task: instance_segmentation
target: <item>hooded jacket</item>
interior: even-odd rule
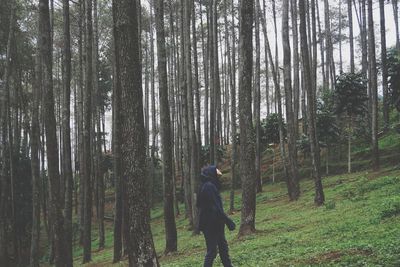
[[[216,166],[208,166],[202,170],[201,177],[201,183],[196,204],[199,210],[199,222],[198,226],[200,231],[209,230],[223,230],[225,224],[229,223],[231,221],[229,217],[224,213],[221,196],[219,190],[221,189],[221,185],[218,179],[217,174],[217,170]]]

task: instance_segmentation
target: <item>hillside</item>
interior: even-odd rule
[[[393,134],[381,138],[380,143],[384,168],[379,172],[361,171],[351,174],[328,176],[323,179],[327,202],[324,206],[318,208],[313,205],[313,182],[309,179],[303,179],[301,183],[301,196],[298,202],[288,202],[286,184],[282,182],[264,184],[263,192],[257,195],[256,227],[257,234],[241,239],[237,239],[237,230],[231,233],[226,231],[234,266],[377,266],[400,266],[400,170],[392,164],[398,158],[399,135]],[[172,255],[163,255],[164,239],[162,205],[157,205],[152,211],[152,231],[157,252],[160,257],[161,266],[200,266],[205,252],[205,244],[202,236],[193,236],[187,228],[187,221],[181,216],[177,218],[178,238],[178,252]],[[107,222],[106,250],[93,252],[93,261],[85,266],[127,266],[127,261],[112,265],[112,224]],[[361,169],[367,169],[368,165],[363,165],[368,148],[360,146],[355,149],[354,156]],[[82,249],[75,250],[75,264],[80,266]],[[240,209],[241,197],[238,189],[235,196],[236,208]],[[238,226],[240,222],[240,210],[231,216]],[[228,208],[229,192],[224,192],[223,197],[226,211]],[[97,230],[93,228],[93,248],[97,248]],[[338,167],[346,163],[334,162]],[[221,266],[218,257],[215,266]],[[225,169],[224,174],[229,173],[229,169]],[[264,162],[269,160],[264,156]]]

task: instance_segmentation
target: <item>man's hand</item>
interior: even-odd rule
[[[236,226],[234,222],[229,218],[228,217],[227,223],[226,223],[229,230],[231,231],[235,230]]]

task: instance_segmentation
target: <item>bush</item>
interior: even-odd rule
[[[390,198],[389,198],[384,201],[381,206],[381,209],[379,213],[379,217],[381,220],[392,217],[400,215],[400,196],[395,196]]]

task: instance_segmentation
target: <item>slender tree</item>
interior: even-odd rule
[[[382,80],[383,102],[383,117],[384,127],[386,130],[389,124],[389,114],[388,91],[388,75],[387,62],[386,39],[386,31],[385,8],[385,1],[383,0],[379,0],[380,18],[380,23],[381,45],[381,68]]]
[[[349,34],[349,38],[350,54],[350,72],[353,73],[355,72],[354,50],[354,43],[353,24],[353,15],[352,4],[352,0],[348,0],[350,1],[347,1],[348,15]]]
[[[36,54],[35,71],[35,83],[33,89],[32,121],[31,124],[31,161],[32,183],[32,232],[30,256],[30,266],[35,267],[39,267],[39,260],[40,222],[40,170],[39,147],[40,143],[39,114],[41,83],[42,84],[40,57]]]
[[[84,176],[84,225],[83,248],[83,263],[91,262],[91,239],[92,205],[92,181],[91,183],[92,171],[91,159],[92,153],[91,139],[92,125],[92,100],[93,78],[93,67],[92,63],[93,43],[92,10],[92,0],[86,0],[85,18],[86,20],[86,45],[85,49],[86,55],[86,74],[83,107],[84,105],[84,129],[83,133],[84,153],[84,164],[83,168]]]
[[[62,197],[60,194],[60,183],[58,165],[59,167],[59,161],[57,140],[56,131],[56,123],[54,109],[53,82],[53,72],[51,46],[51,38],[49,8],[49,3],[45,0],[39,0],[39,35],[38,44],[40,51],[40,56],[43,63],[43,70],[42,75],[44,83],[43,86],[43,95],[44,119],[46,142],[47,159],[50,197],[51,226],[54,237],[54,248],[55,262],[56,266],[61,266],[65,265],[65,254],[63,220],[64,220],[61,208]]]
[[[304,86],[308,89],[307,93],[308,107],[309,134],[313,172],[315,187],[315,194],[314,203],[317,205],[322,205],[325,199],[322,184],[320,169],[320,154],[318,141],[316,133],[316,109],[315,107],[316,103],[315,92],[312,87],[310,61],[306,27],[306,19],[305,0],[299,0],[300,31],[300,36],[302,56],[303,67],[304,75]]]
[[[63,119],[62,123],[63,135],[63,166],[66,183],[65,200],[65,219],[64,223],[65,233],[65,258],[67,266],[73,266],[72,243],[73,239],[72,234],[72,198],[73,182],[72,171],[71,148],[70,110],[71,80],[71,56],[70,33],[70,25],[69,4],[69,0],[63,0],[63,29],[64,33],[63,68],[63,93],[64,91],[63,100],[64,100],[63,107]]]
[[[157,45],[159,84],[160,117],[161,142],[162,146],[163,173],[164,201],[164,215],[166,242],[165,253],[167,254],[177,250],[177,235],[174,212],[173,178],[173,151],[170,120],[170,113],[168,99],[168,88],[166,60],[165,35],[164,24],[164,7],[163,0],[157,0],[155,12],[156,16],[155,17],[157,37]]]
[[[394,17],[395,26],[396,34],[396,46],[399,50],[400,46],[400,36],[399,23],[398,6],[398,0],[392,0],[393,13]]]
[[[289,177],[287,177],[288,189],[289,196],[290,200],[297,200],[300,194],[298,178],[297,156],[296,141],[296,135],[294,115],[292,98],[293,96],[291,65],[291,56],[289,34],[289,0],[283,0],[282,11],[282,34],[283,56],[284,69],[283,70],[284,78],[284,82],[286,105],[286,113],[288,132],[289,137],[288,140],[288,151],[289,156],[288,158],[290,173]]]
[[[378,99],[377,78],[375,46],[375,34],[374,30],[373,9],[373,4],[372,0],[368,0],[368,46],[369,72],[369,90],[370,94],[369,97],[371,112],[371,132],[372,136],[371,140],[372,152],[372,166],[374,171],[379,170],[379,159],[378,136]]]
[[[262,192],[261,166],[261,143],[260,145],[261,137],[260,115],[261,103],[260,78],[260,70],[261,66],[260,61],[260,54],[261,50],[260,45],[260,15],[259,4],[255,4],[255,15],[254,13],[255,25],[254,29],[255,31],[255,48],[256,52],[255,65],[253,98],[254,112],[254,120],[256,140],[255,141],[255,170],[256,188],[257,192]]]

